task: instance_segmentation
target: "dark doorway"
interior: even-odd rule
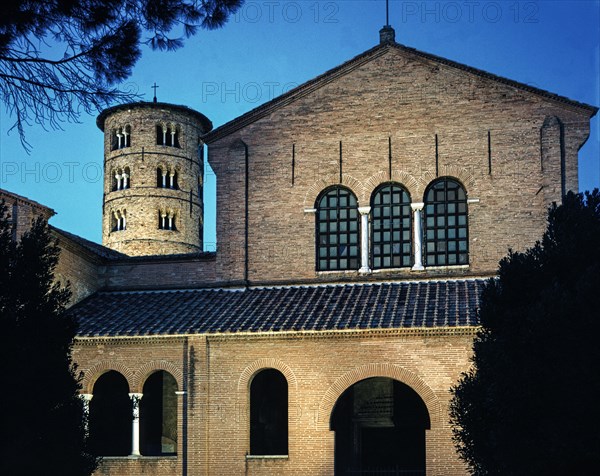
[[[177,451],[177,398],[176,394],[177,384],[174,377],[166,371],[156,371],[148,377],[143,388],[143,396],[140,402],[140,449],[142,454],[147,456],[170,455],[175,455]]]
[[[288,387],[286,379],[282,373],[274,369],[267,369],[261,371],[254,376],[250,388],[250,454],[255,455],[288,455]]]
[[[133,413],[128,384],[124,376],[116,371],[108,371],[98,378],[93,389],[93,396],[90,402],[89,417],[89,431],[91,448],[96,455],[105,456],[128,456],[131,451]]]
[[[376,377],[360,381],[349,388],[340,396],[332,413],[331,420],[331,428],[335,433],[335,476],[366,475],[396,476],[394,475],[413,476],[425,475],[425,431],[430,428],[430,420],[425,404],[416,392],[403,383],[388,378]]]

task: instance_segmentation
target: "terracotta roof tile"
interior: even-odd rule
[[[477,325],[476,312],[485,279],[443,281],[418,281],[391,283],[252,288],[244,290],[187,290],[167,291],[99,292],[69,310],[79,320],[79,337],[110,336],[133,336],[255,332],[316,331],[351,329],[432,328]]]

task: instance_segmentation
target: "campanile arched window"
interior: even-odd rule
[[[412,258],[411,233],[411,202],[410,195],[401,185],[394,183],[386,183],[376,189],[372,196],[371,203],[372,230],[371,253],[372,266],[374,269],[410,267]]]
[[[360,241],[359,237],[360,221],[357,198],[349,189],[341,186],[335,186],[324,191],[316,201],[316,262],[318,271],[347,270],[357,270],[360,265]]]
[[[468,221],[467,198],[466,192],[462,185],[455,179],[447,177],[443,177],[432,182],[425,191],[424,228],[424,250],[426,265],[431,266],[465,265],[469,263],[468,250]]]

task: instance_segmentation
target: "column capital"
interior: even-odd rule
[[[363,207],[358,207],[358,210],[361,215],[365,215],[370,213],[371,209],[371,207],[369,206],[365,206]]]
[[[421,211],[424,207],[424,202],[414,202],[410,204],[412,210],[415,211]]]
[[[93,394],[81,393],[78,395],[81,400],[82,400],[89,403],[92,399],[93,398]]]
[[[129,396],[133,404],[134,414],[135,415],[138,411],[140,402],[144,394],[140,393],[129,393]]]

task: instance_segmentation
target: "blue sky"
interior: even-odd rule
[[[385,22],[385,0],[293,1],[248,1],[222,30],[202,31],[176,53],[145,51],[132,76],[125,84],[152,100],[152,83],[158,83],[158,101],[186,105],[207,115],[216,127],[376,45],[379,39],[378,32]],[[600,2],[596,0],[574,1],[545,0],[517,1],[462,0],[456,1],[410,1],[390,0],[390,22],[396,31],[396,40],[400,43],[596,106],[600,106]],[[40,127],[29,127],[26,132],[33,149],[29,156],[22,148],[16,131],[6,135],[13,122],[3,109],[0,114],[0,187],[28,197],[53,208],[58,214],[50,221],[54,225],[94,241],[101,242],[103,136],[95,124],[95,116],[85,116],[79,124],[64,124],[61,131],[45,131]],[[580,189],[585,190],[600,186],[600,118],[594,117],[588,143],[580,151]],[[205,240],[211,249],[214,242],[214,204],[215,176],[206,171],[206,221]]]

